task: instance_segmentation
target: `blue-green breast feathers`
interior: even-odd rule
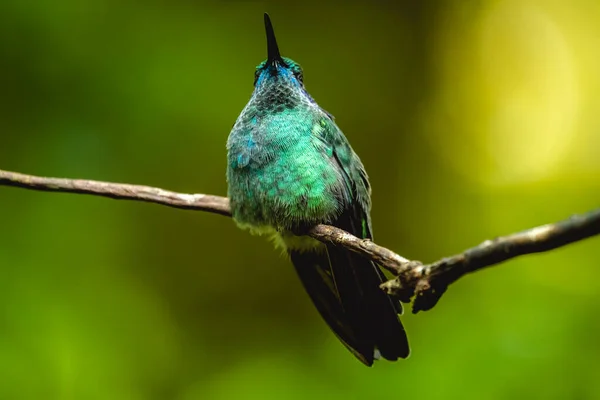
[[[254,94],[234,125],[228,141],[228,171],[229,193],[234,218],[239,225],[259,233],[275,230],[281,232],[333,221],[353,202],[358,202],[364,211],[367,226],[370,207],[370,190],[364,168],[342,133],[328,114],[318,106],[306,92],[297,74],[302,74],[298,66],[295,71],[287,69],[277,77],[269,76],[260,64],[257,69],[256,88]]]

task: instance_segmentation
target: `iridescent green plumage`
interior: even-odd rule
[[[397,316],[401,311],[401,305],[384,294],[379,288],[384,276],[375,264],[340,247],[326,246],[308,237],[295,235],[316,224],[332,224],[362,238],[371,238],[370,206],[370,185],[362,163],[331,116],[314,101],[304,87],[302,69],[294,61],[280,56],[270,21],[265,14],[269,58],[257,67],[253,95],[236,122],[228,138],[228,185],[233,217],[239,226],[259,234],[270,234],[287,250],[306,289],[318,310],[340,340],[365,364],[371,365],[378,352],[385,358],[392,360],[407,356],[409,351],[406,336]]]

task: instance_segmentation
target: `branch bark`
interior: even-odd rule
[[[576,215],[562,221],[533,228],[517,233],[486,241],[459,254],[425,265],[419,261],[409,260],[384,247],[380,246],[369,240],[358,238],[336,227],[325,225],[317,225],[308,232],[310,236],[322,242],[341,246],[369,258],[395,275],[397,277],[382,284],[381,288],[389,294],[395,296],[404,302],[409,302],[414,296],[413,313],[429,310],[436,304],[450,284],[467,274],[521,255],[547,251],[600,234],[600,208],[581,215]],[[17,187],[34,190],[95,195],[117,199],[143,201],[183,209],[204,211],[226,216],[231,216],[229,201],[226,197],[202,194],[187,194],[174,192],[154,187],[87,180],[41,177],[0,170],[0,185]]]

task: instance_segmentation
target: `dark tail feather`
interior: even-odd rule
[[[383,274],[375,264],[369,260],[344,248],[327,245],[331,268],[342,305],[349,319],[361,333],[363,341],[370,343],[372,349],[377,348],[384,358],[390,360],[405,358],[409,355],[409,348],[407,336],[398,316],[402,309],[400,303],[392,299],[378,287],[385,279]]]
[[[327,254],[323,248],[323,252],[301,252],[293,251],[289,252],[292,262],[305,289],[322,317],[340,340],[360,361],[369,366],[373,364],[373,346],[356,330],[357,324],[351,321],[343,308],[334,283]]]
[[[290,251],[291,259],[306,290],[323,318],[338,337],[357,358],[367,365],[372,365],[376,347],[384,358],[391,360],[408,357],[409,352],[407,337],[397,315],[399,309],[384,292],[379,289],[379,285],[383,280],[383,274],[372,262],[343,248],[328,245],[326,253]]]

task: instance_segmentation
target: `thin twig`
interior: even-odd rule
[[[434,306],[450,284],[466,274],[507,260],[521,255],[546,251],[596,235],[600,234],[600,209],[555,223],[534,228],[518,233],[487,241],[462,253],[425,265],[418,261],[411,261],[369,240],[358,238],[336,227],[325,225],[319,225],[312,228],[308,234],[319,241],[339,245],[371,259],[397,276],[395,279],[385,282],[381,286],[387,293],[407,302],[414,296],[413,312],[429,310]],[[87,194],[122,199],[150,202],[177,208],[209,212],[231,217],[228,198],[202,194],[184,194],[147,186],[103,182],[99,181],[41,177],[0,170],[0,185],[18,187],[35,190]]]

